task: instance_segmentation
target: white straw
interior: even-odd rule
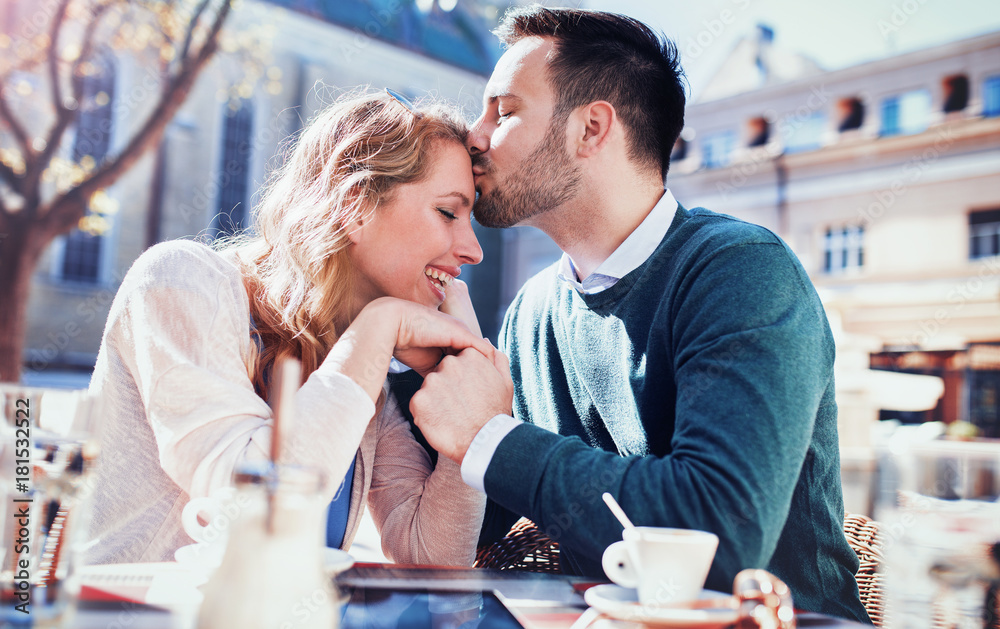
[[[271,383],[271,406],[274,418],[270,456],[273,463],[278,464],[281,456],[282,439],[287,435],[295,413],[295,395],[299,388],[301,377],[301,365],[299,360],[294,358],[286,358],[272,366]]]
[[[605,502],[618,520],[619,520],[625,529],[634,528],[634,526],[623,510],[611,494],[605,491],[602,496]]]

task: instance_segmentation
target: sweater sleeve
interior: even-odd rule
[[[154,432],[161,467],[180,488],[191,496],[208,495],[213,489],[230,484],[233,470],[243,460],[263,460],[269,451],[273,420],[268,406],[254,391],[248,372],[251,340],[247,299],[238,271],[220,255],[192,242],[174,242],[152,248],[134,264],[119,293],[123,302],[109,338],[116,345],[140,395],[146,418]],[[285,455],[291,461],[321,469],[331,478],[343,477],[375,408],[370,398],[350,378],[319,367],[296,394],[296,413],[286,441]]]
[[[417,441],[394,396],[390,394],[385,408],[379,416],[373,475],[368,501],[387,557],[398,563],[467,566],[474,562],[486,498],[484,494],[466,485],[462,480],[459,465],[441,455],[433,465],[427,452]]]
[[[730,245],[705,256],[687,268],[673,290],[649,307],[657,309],[644,362],[666,361],[675,378],[677,393],[673,415],[675,423],[667,455],[624,456],[590,447],[577,437],[564,437],[529,424],[518,427],[502,441],[485,476],[487,494],[502,505],[527,516],[570,551],[590,562],[590,570],[599,572],[600,555],[609,544],[621,538],[621,528],[601,501],[601,492],[611,491],[636,524],[711,530],[720,536],[720,545],[708,584],[728,588],[739,568],[765,567],[778,542],[809,447],[816,413],[832,378],[833,344],[819,300],[797,262],[784,246],[777,242]],[[526,332],[507,321],[505,345],[516,355]],[[558,426],[574,421],[557,418]],[[620,418],[604,418],[610,424]]]

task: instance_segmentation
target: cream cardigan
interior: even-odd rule
[[[272,421],[269,406],[255,394],[247,369],[252,344],[248,298],[238,269],[227,257],[191,240],[157,244],[138,258],[127,274],[112,305],[90,388],[102,398],[105,420],[100,461],[94,485],[94,509],[89,563],[170,561],[176,548],[194,542],[181,529],[180,514],[190,497],[207,496],[213,489],[228,485],[235,467],[244,460],[263,460],[269,451]],[[380,532],[385,555],[396,562],[448,565],[472,565],[486,497],[463,482],[458,464],[439,456],[436,468],[415,440],[392,395],[376,418],[373,400],[351,379],[321,366],[309,377],[296,396],[297,413],[284,452],[287,460],[322,469],[329,479],[342,479],[350,462],[357,456],[344,549],[351,545],[366,502]],[[337,488],[335,481],[326,491],[330,499]]]

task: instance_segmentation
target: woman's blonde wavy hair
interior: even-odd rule
[[[428,174],[431,164],[430,153],[437,142],[464,143],[469,130],[459,115],[440,105],[412,111],[387,94],[346,95],[316,115],[303,129],[280,168],[269,178],[254,217],[252,235],[239,236],[221,245],[222,249],[235,249],[250,301],[250,313],[260,342],[247,367],[256,390],[267,398],[266,374],[270,366],[286,356],[301,359],[303,382],[321,363],[348,323],[353,309],[365,305],[353,303],[353,273],[347,253],[349,231],[361,221],[372,220],[381,204],[391,201],[397,185],[421,181]]]

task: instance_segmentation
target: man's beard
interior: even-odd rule
[[[579,167],[574,167],[565,149],[565,124],[567,117],[554,114],[541,144],[508,175],[498,180],[493,162],[481,156],[473,156],[473,163],[485,167],[485,173],[493,177],[493,189],[479,197],[474,206],[474,214],[477,222],[487,227],[502,228],[511,227],[559,206],[576,196],[580,188],[581,175]]]

